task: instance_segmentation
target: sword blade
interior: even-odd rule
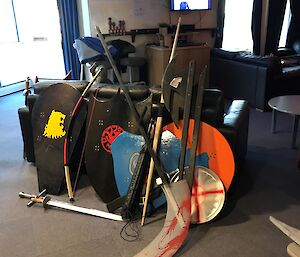
[[[54,200],[50,200],[45,204],[48,206],[50,206],[68,210],[72,211],[86,214],[94,216],[108,219],[113,220],[119,221],[123,221],[122,217],[119,215],[114,214],[102,211],[97,210],[95,209],[91,209],[74,205],[65,202]]]
[[[286,235],[290,238],[296,243],[299,245],[300,245],[300,230],[291,226],[288,225],[271,216],[269,218],[272,223]]]

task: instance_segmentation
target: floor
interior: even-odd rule
[[[278,117],[278,129],[276,134],[270,134],[271,118],[271,112],[262,113],[252,108],[250,117],[249,138],[249,145],[246,161],[239,173],[237,186],[233,189],[227,200],[227,205],[221,217],[211,223],[191,227],[187,238],[183,246],[175,256],[190,257],[200,256],[205,257],[282,257],[287,256],[286,249],[291,240],[279,231],[268,219],[271,215],[293,226],[300,228],[300,172],[296,167],[298,151],[290,148],[290,133],[292,126],[292,117],[280,113]],[[140,240],[133,242],[124,241],[120,236],[120,232],[125,223],[116,222],[55,209],[44,209],[37,205],[30,208],[26,207],[27,201],[18,197],[18,192],[37,193],[38,187],[35,167],[22,159],[22,139],[16,110],[25,103],[22,94],[17,93],[0,98],[0,207],[0,257],[80,257],[84,256],[91,257],[128,257],[133,256],[146,246],[159,232],[165,219],[158,215],[149,220],[147,225],[140,229]],[[105,206],[97,196],[91,186],[87,186],[79,190],[75,204],[101,210],[106,210]],[[52,198],[67,201],[66,194]]]

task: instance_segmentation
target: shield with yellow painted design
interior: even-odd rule
[[[70,85],[59,83],[50,86],[41,93],[34,105],[32,115],[32,119],[34,142],[34,147],[39,187],[39,191],[46,189],[48,193],[57,195],[61,191],[64,180],[63,147],[64,140],[67,134],[72,111],[81,95],[79,91]],[[81,146],[77,142],[86,118],[87,109],[84,104],[77,115],[71,136],[72,140],[70,143],[69,156],[72,156],[74,152],[73,158],[71,157],[71,172],[76,167],[76,159],[75,155],[79,155]]]

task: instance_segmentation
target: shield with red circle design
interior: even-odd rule
[[[106,204],[120,196],[116,185],[113,167],[113,161],[110,146],[114,141],[124,130],[135,134],[139,134],[139,130],[136,123],[132,112],[124,96],[119,92],[110,99],[101,99],[95,96],[90,97],[87,123],[89,126],[87,129],[87,140],[85,154],[86,169],[91,183],[96,192]],[[146,128],[151,116],[151,109],[152,97],[150,96],[143,101],[135,103],[136,108],[140,115],[144,114],[142,121]]]

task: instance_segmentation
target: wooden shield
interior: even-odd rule
[[[101,101],[92,95],[89,103],[88,120],[91,119],[90,127],[87,132],[87,141],[85,153],[86,169],[92,185],[96,192],[105,203],[109,202],[120,196],[117,187],[115,180],[112,155],[110,147],[112,143],[124,130],[134,134],[139,134],[139,130],[125,97],[118,92],[115,96],[110,99],[105,101]],[[146,128],[151,116],[151,110],[152,96],[150,96],[143,101],[136,103],[135,105],[140,115],[144,112],[143,121]]]
[[[80,92],[75,88],[67,84],[58,83],[48,87],[39,96],[34,106],[32,114],[32,122],[34,142],[35,156],[38,177],[39,191],[46,189],[48,193],[56,195],[60,192],[64,179],[63,148],[64,140],[68,130],[71,114],[80,96]],[[69,156],[71,157],[76,143],[85,120],[86,114],[86,107],[84,104],[77,115],[73,131],[71,135],[72,141],[70,145],[70,149]]]

